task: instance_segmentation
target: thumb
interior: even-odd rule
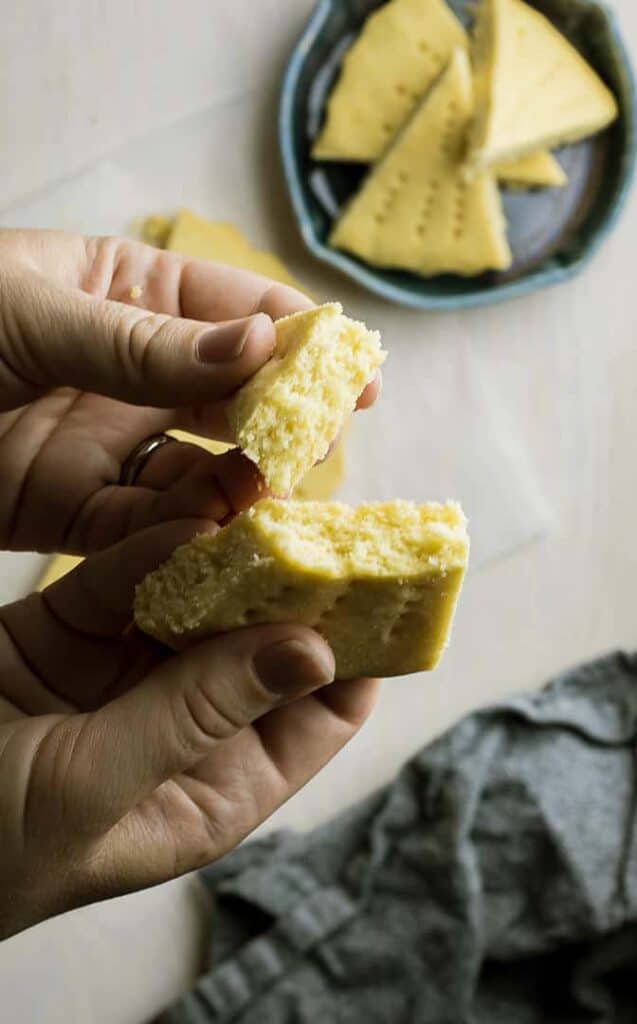
[[[210,639],[164,661],[142,683],[84,719],[78,739],[74,744],[74,802],[91,830],[108,829],[163,782],[199,763],[221,742],[231,737],[274,708],[333,682],[335,673],[333,653],[323,639],[310,629],[301,626],[267,625],[240,630]]]
[[[25,266],[4,269],[0,298],[0,410],[18,407],[55,386],[70,386],[137,404],[171,408],[213,401],[232,393],[270,357],[276,340],[273,323],[265,313],[215,324],[158,314],[110,300],[100,300],[56,282]]]

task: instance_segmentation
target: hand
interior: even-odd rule
[[[334,660],[324,640],[307,628],[279,625],[253,627],[207,640],[176,656],[129,626],[134,584],[192,535],[215,526],[197,520],[156,525],[85,561],[80,567],[44,592],[0,610],[0,879],[0,936],[6,936],[48,917],[82,904],[158,883],[206,864],[226,853],[307,781],[349,740],[372,709],[376,683],[366,680],[333,683]]]
[[[157,450],[133,487],[118,487],[122,464],[135,445],[148,436],[177,426],[219,440],[230,440],[224,410],[226,399],[270,357],[274,343],[273,319],[312,305],[301,293],[248,272],[185,257],[121,239],[90,239],[53,232],[0,231],[0,549],[54,551],[82,554],[103,549],[147,525],[194,515],[220,522],[229,514],[251,505],[260,492],[257,472],[237,451],[216,457],[193,445],[174,443]],[[378,389],[378,379],[361,395],[360,408],[372,403]]]

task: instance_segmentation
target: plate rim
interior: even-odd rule
[[[560,266],[541,267],[513,281],[488,286],[482,291],[462,292],[452,295],[425,295],[387,280],[382,271],[367,267],[346,254],[331,248],[318,238],[312,225],[294,146],[293,112],[300,76],[308,55],[319,33],[331,14],[336,0],[318,0],[291,53],[283,75],[278,112],[278,138],[284,174],[296,220],[306,248],[319,260],[332,266],[370,291],[393,302],[413,308],[436,311],[445,311],[480,307],[510,300],[565,281],[579,273],[594,256],[615,227],[628,199],[637,163],[637,84],[634,70],[620,31],[616,13],[605,3],[595,0],[590,4],[601,10],[606,20],[622,77],[626,103],[626,144],[623,151],[619,173],[620,184],[612,205],[606,210],[592,235],[574,259]]]

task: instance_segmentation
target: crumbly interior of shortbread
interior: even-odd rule
[[[168,562],[146,578],[137,591],[136,620],[141,629],[176,647],[185,639],[260,622],[292,621],[307,624],[321,632],[333,647],[340,676],[367,674],[392,675],[434,667],[445,644],[468,556],[468,541],[464,516],[456,503],[417,505],[402,501],[351,508],[338,503],[280,501],[268,498],[241,515],[215,536],[203,535],[177,550]]]
[[[262,502],[255,508],[250,517],[268,539],[276,555],[305,570],[336,577],[347,576],[406,577],[421,573],[427,568],[437,570],[445,565],[455,556],[461,559],[464,552],[463,539],[463,519],[456,504],[430,504],[421,506],[405,501],[372,504],[355,508],[336,502],[327,503],[291,504],[271,500]]]
[[[228,415],[238,444],[260,469],[268,485],[278,494],[286,495],[325,454],[354,408],[358,397],[384,359],[378,333],[369,331],[365,326],[344,316],[340,306],[334,303],[287,317],[276,323],[277,341],[274,355],[238,393],[230,407]]]

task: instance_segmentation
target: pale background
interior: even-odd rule
[[[637,555],[631,544],[637,497],[637,316],[634,293],[637,194],[610,240],[581,276],[565,285],[493,309],[432,316],[388,307],[310,261],[297,238],[280,180],[274,124],[276,91],[284,59],[312,6],[311,0],[110,0],[25,0],[4,12],[0,48],[0,197],[1,222],[46,223],[53,209],[61,226],[122,231],[130,214],[188,205],[212,217],[233,219],[255,241],[275,248],[318,294],[340,298],[348,309],[381,329],[390,352],[382,410],[369,415],[367,460],[349,479],[355,496],[399,488],[410,496],[459,497],[469,506],[480,556],[462,596],[452,645],[436,674],[386,683],[376,716],[347,750],[275,818],[274,824],[309,827],[390,777],[411,752],[465,711],[510,691],[532,687],[576,660],[634,642],[637,632],[633,593]],[[0,947],[0,981],[5,1019],[26,1022],[140,1022],[185,986],[196,968],[206,914],[197,882],[188,880],[47,923]],[[37,556],[0,555],[0,600],[12,600],[33,586],[42,560]],[[615,0],[626,39],[637,39],[637,8],[628,0]],[[85,176],[61,194],[56,183],[80,172]],[[117,217],[113,211],[116,183],[122,194]],[[362,417],[350,460],[361,446]],[[108,169],[88,170],[107,156]],[[45,188],[35,203],[26,197]]]

